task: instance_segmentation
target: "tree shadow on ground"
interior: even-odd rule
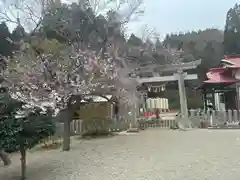
[[[117,133],[110,132],[106,131],[107,132],[95,132],[85,133],[82,135],[77,137],[76,139],[83,140],[87,140],[98,139],[111,138],[117,135]]]

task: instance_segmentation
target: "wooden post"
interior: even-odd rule
[[[21,180],[25,180],[26,178],[26,150],[24,146],[22,146],[20,147],[21,161]]]
[[[211,97],[212,101],[212,105],[214,110],[216,110],[215,97],[214,95],[215,91],[213,89],[211,96],[212,94],[212,99]]]
[[[203,91],[204,104],[204,108],[205,112],[206,113],[208,109],[207,104],[207,93],[205,89]]]
[[[146,103],[146,93],[145,93],[141,95],[141,101],[143,109],[143,113],[147,112]]]

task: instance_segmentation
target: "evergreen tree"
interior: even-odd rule
[[[18,21],[18,23],[17,27],[13,30],[12,35],[12,39],[14,42],[18,42],[22,40],[26,35],[25,29],[23,27],[20,23],[20,21]]]
[[[6,24],[7,23],[2,22],[0,25],[0,55],[4,56],[8,57],[6,56],[11,56],[12,54],[13,49],[13,45],[11,43],[8,39],[11,39],[11,33],[10,33],[8,28]]]
[[[233,55],[240,54],[240,7],[237,3],[235,6],[228,11],[226,19],[226,23],[224,33],[224,53],[228,55]]]
[[[51,113],[42,114],[40,109],[34,109],[28,112],[22,108],[23,103],[17,101],[11,98],[4,87],[1,89],[0,98],[0,147],[1,153],[0,155],[5,164],[7,165],[9,161],[6,154],[4,154],[3,150],[10,152],[20,151],[21,157],[22,179],[25,179],[26,167],[26,150],[33,147],[37,144],[43,139],[51,135],[55,132],[55,127]],[[19,114],[20,111],[24,113],[19,115]]]
[[[11,98],[2,87],[1,91],[3,91],[0,94],[0,110],[1,108],[0,115],[0,140],[1,138],[0,145],[0,149],[3,149],[8,151],[9,152],[13,152],[19,150],[19,146],[17,144],[17,138],[21,130],[20,124],[16,118],[15,117],[17,113],[17,111],[21,109],[22,104],[19,102],[12,100]]]
[[[159,38],[158,37],[155,44],[155,48],[158,49],[159,49],[163,48],[162,44]]]
[[[128,45],[135,46],[142,46],[143,44],[142,40],[135,35],[133,34],[131,34],[131,35],[128,40],[128,42],[127,40]]]

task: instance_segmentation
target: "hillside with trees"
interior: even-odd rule
[[[174,63],[173,62],[166,52],[166,48],[173,52],[178,49],[182,49],[184,53],[183,56],[184,57],[183,62],[188,62],[196,60],[201,59],[202,61],[201,65],[195,70],[188,70],[187,73],[198,73],[199,79],[191,82],[187,82],[188,100],[189,104],[189,108],[196,108],[201,107],[203,103],[202,98],[200,92],[197,92],[195,88],[199,86],[206,77],[206,72],[211,68],[218,66],[224,54],[223,49],[224,32],[220,30],[214,29],[208,29],[204,30],[176,34],[168,34],[162,42],[158,38],[154,41],[148,40],[144,42],[140,38],[133,34],[131,34],[127,42],[130,47],[144,47],[145,53],[147,52],[149,56],[144,57],[144,61],[150,61],[143,64],[149,64],[154,63],[162,65]],[[171,108],[179,108],[179,99],[177,89],[173,89],[169,88],[165,95],[169,100]],[[176,85],[172,87],[177,88],[177,83]],[[140,60],[140,58],[137,59]]]
[[[28,34],[26,33],[20,22],[19,23],[12,33],[10,33],[5,23],[3,22],[0,27],[1,37],[2,40],[0,53],[4,56],[11,56],[14,51],[20,48],[20,40],[28,41],[35,49],[39,53],[46,51],[46,44],[40,45],[39,40],[30,37],[39,37],[50,40],[56,40],[61,43],[77,42],[83,48],[87,47],[93,50],[99,51],[102,50],[102,55],[107,51],[109,51],[109,45],[114,44],[119,54],[126,54],[130,63],[139,64],[142,66],[154,63],[163,65],[173,63],[168,51],[174,51],[180,48],[184,50],[184,61],[187,62],[199,59],[202,59],[202,64],[193,72],[197,72],[199,76],[199,80],[192,83],[189,88],[195,98],[201,95],[192,91],[197,86],[206,78],[205,75],[208,69],[217,66],[223,56],[223,46],[224,34],[221,30],[213,29],[200,30],[197,32],[190,32],[175,34],[168,34],[162,42],[157,38],[154,39],[150,37],[144,40],[132,33],[128,39],[125,37],[123,29],[121,25],[121,19],[116,12],[109,12],[106,16],[100,15],[96,16],[91,8],[89,4],[85,4],[85,8],[82,8],[81,4],[74,3],[69,5],[63,4],[49,8],[43,16],[42,22],[38,28]],[[178,97],[176,95],[175,100],[171,103],[175,107],[179,107]],[[202,104],[201,100],[195,105],[189,105],[194,108]],[[53,49],[57,50],[55,43],[48,44]],[[173,97],[170,93],[169,97]]]
[[[227,55],[233,55],[240,54],[240,43],[239,39],[240,35],[240,15],[239,11],[240,9],[240,5],[236,4],[234,4],[236,5],[227,12],[225,28],[224,33],[224,53]]]

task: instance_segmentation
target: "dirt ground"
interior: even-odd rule
[[[152,128],[136,134],[115,136],[110,138],[105,138],[89,140],[74,140],[72,143],[72,150],[69,152],[62,152],[59,150],[28,152],[28,165],[27,174],[28,180],[227,180],[239,180],[240,176],[240,130],[192,130],[184,132],[180,131],[164,130],[156,128]],[[9,167],[0,166],[0,180],[15,180],[19,179],[20,169],[20,157],[15,153],[12,158],[13,164]]]

